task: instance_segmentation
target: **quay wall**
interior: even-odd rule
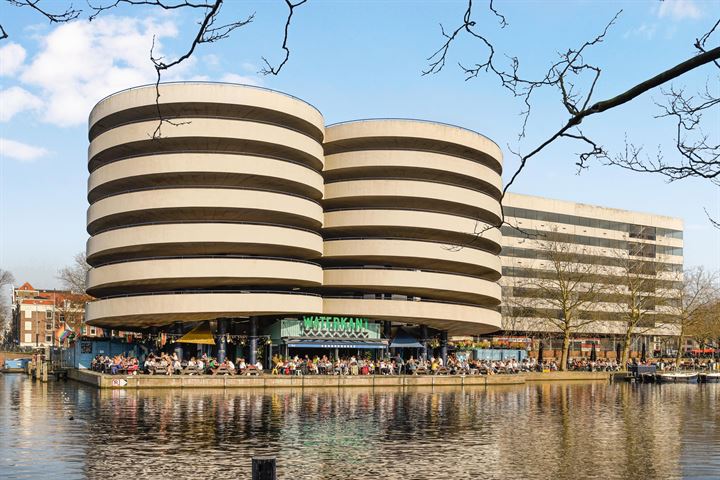
[[[209,388],[332,388],[353,387],[364,388],[387,387],[453,387],[507,385],[520,385],[532,382],[559,381],[609,381],[611,375],[607,372],[563,372],[484,376],[435,376],[431,375],[417,376],[276,376],[272,375],[254,376],[152,376],[144,375],[132,376],[118,375],[112,376],[86,370],[70,369],[68,378],[102,389]]]

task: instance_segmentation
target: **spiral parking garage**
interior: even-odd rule
[[[477,335],[500,328],[500,232],[492,226],[500,219],[501,152],[493,142],[472,131],[439,123],[393,119],[352,121],[325,127],[322,116],[314,107],[294,97],[260,88],[227,84],[181,83],[160,86],[160,122],[154,86],[129,89],[102,100],[92,111],[89,124],[88,241],[88,293],[97,298],[86,306],[87,323],[115,329],[185,332],[201,321],[210,321],[217,332],[245,335],[253,342],[264,334],[284,353],[293,348],[385,349],[399,333],[416,337],[422,345],[437,337],[443,343],[449,335]]]

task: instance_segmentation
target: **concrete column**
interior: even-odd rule
[[[428,356],[428,327],[425,325],[421,325],[421,337],[420,342],[423,346],[421,350],[421,355],[424,360],[427,360]]]
[[[249,322],[249,363],[254,365],[257,361],[257,353],[258,339],[257,335],[258,325],[258,317],[250,317]]]
[[[388,346],[386,350],[386,356],[389,357],[390,355],[390,346],[389,348],[390,338],[393,332],[391,331],[392,323],[389,321],[384,321],[383,324],[383,337],[388,340]]]
[[[221,363],[225,361],[227,354],[227,341],[226,337],[227,331],[227,326],[228,320],[224,318],[219,318],[221,319],[217,319],[217,334],[218,338],[217,345],[217,354],[218,362]]]
[[[182,324],[178,322],[174,328],[174,333],[178,336],[175,343],[174,347],[174,351],[180,361],[182,362],[184,353],[183,348],[183,344],[177,342],[182,334],[183,333]]]
[[[441,339],[440,343],[441,349],[441,357],[443,361],[443,365],[447,367],[447,353],[448,337],[448,333],[446,330],[442,330],[444,331],[441,331]]]

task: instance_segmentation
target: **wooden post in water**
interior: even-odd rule
[[[275,457],[254,457],[252,460],[252,480],[277,480],[276,471],[276,461]]]

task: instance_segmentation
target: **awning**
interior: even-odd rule
[[[374,342],[359,342],[340,340],[342,341],[326,340],[313,340],[309,339],[307,340],[288,340],[287,347],[298,348],[342,348],[365,349],[386,349],[386,343]]]
[[[215,345],[215,340],[212,332],[209,323],[203,322],[180,338],[177,342],[181,343],[202,344]]]
[[[423,348],[423,345],[418,342],[418,340],[405,330],[403,328],[399,328],[395,337],[390,344],[390,348]]]

